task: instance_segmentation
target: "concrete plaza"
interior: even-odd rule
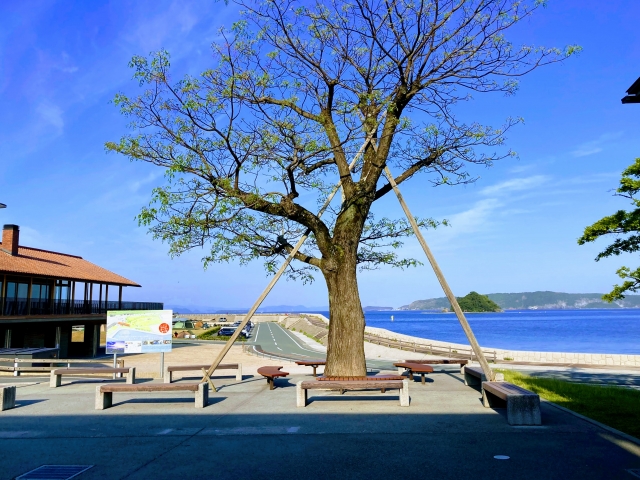
[[[295,382],[312,377],[299,373],[277,383],[279,388],[270,392],[263,378],[247,374],[241,384],[228,377],[214,380],[220,391],[210,393],[209,406],[197,410],[191,393],[114,394],[114,407],[103,411],[94,410],[95,385],[108,380],[64,377],[62,387],[51,389],[46,378],[22,377],[17,380],[17,408],[0,413],[0,479],[12,479],[42,465],[94,465],[77,479],[205,478],[266,479],[328,478],[361,479],[392,478],[485,479],[634,479],[629,470],[640,469],[640,446],[544,402],[542,406],[543,425],[539,427],[512,427],[507,424],[505,411],[483,408],[478,390],[465,386],[457,369],[447,367],[431,375],[426,386],[417,381],[410,385],[411,407],[400,407],[397,392],[336,392],[310,391],[307,408],[296,408]],[[0,383],[14,383],[10,377],[1,377]],[[507,455],[507,460],[494,459],[494,455]]]

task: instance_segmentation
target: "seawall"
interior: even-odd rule
[[[498,349],[481,345],[483,351],[491,360],[495,352],[496,361],[506,361],[539,363],[593,365],[609,366],[640,367],[640,355],[630,355],[602,353],[542,352]],[[470,345],[433,340],[401,334],[382,328],[366,326],[364,331],[379,338],[404,342],[426,348],[431,346],[443,349],[449,349],[458,353],[471,352]],[[312,314],[316,317],[321,319],[328,324],[329,320],[321,314]]]

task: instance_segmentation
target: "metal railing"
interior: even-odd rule
[[[63,367],[71,368],[71,364],[101,364],[107,367],[111,366],[112,359],[58,359],[36,358],[0,358],[0,371],[13,372],[14,376],[19,376],[21,372],[37,373],[42,372],[49,372],[52,370]],[[124,359],[117,359],[118,368],[124,368]],[[31,365],[25,366],[19,366],[26,363],[42,365],[49,364],[48,366],[35,366]],[[13,363],[13,365],[6,365],[6,363]]]
[[[0,316],[52,315],[71,315],[94,314],[103,314],[110,310],[163,310],[163,303],[155,302],[106,301],[62,300],[56,300],[17,298],[4,298],[0,297],[0,305],[4,306],[0,312]]]
[[[382,337],[365,332],[364,340],[368,342],[397,349],[404,350],[415,353],[434,355],[441,356],[446,356],[451,358],[468,359],[472,361],[477,360],[477,357],[471,348],[460,347],[448,345],[441,345],[429,343],[423,343],[404,341]],[[487,350],[483,349],[482,351],[486,358],[494,363],[497,363],[497,352],[494,350]],[[319,327],[328,328],[327,324],[323,321],[308,315],[307,320],[311,324]]]

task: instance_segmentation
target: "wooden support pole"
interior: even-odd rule
[[[202,382],[206,381],[215,370],[224,358],[248,322],[268,295],[288,266],[311,232],[308,229],[293,248],[279,269],[260,296],[256,301],[216,358],[203,377]],[[341,181],[334,188],[317,214],[320,218],[329,206],[341,186]],[[363,152],[366,146],[371,140],[371,135],[365,141],[359,151],[357,152],[349,166],[350,171],[354,167],[358,159]]]
[[[123,288],[121,284],[119,287],[119,291],[118,310],[122,310],[122,298]]]
[[[412,227],[414,232],[420,243],[429,261],[444,292],[451,304],[473,350],[487,379],[493,381],[494,375],[479,345],[471,328],[445,278],[424,238],[421,233],[415,220],[402,196],[396,183],[388,167],[385,166],[384,172],[398,199]]]

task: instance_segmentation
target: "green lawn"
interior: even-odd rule
[[[640,391],[622,387],[593,385],[577,383],[573,383],[555,379],[534,377],[510,370],[499,370],[505,374],[505,380],[537,393],[543,398],[556,404],[619,430],[640,439]]]

